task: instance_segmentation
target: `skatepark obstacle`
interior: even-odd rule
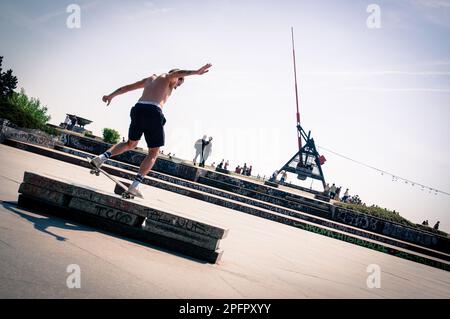
[[[223,253],[219,247],[220,241],[227,236],[228,230],[214,225],[150,207],[143,203],[130,200],[126,200],[114,195],[84,186],[55,179],[51,177],[30,172],[25,172],[23,180],[19,188],[19,194],[18,206],[71,219],[136,239],[204,261],[211,263],[218,263]]]

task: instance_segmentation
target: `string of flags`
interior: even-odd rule
[[[428,191],[428,193],[436,195],[441,194],[446,195],[450,195],[450,193],[445,191],[416,182],[406,178],[401,177],[397,175],[375,167],[353,159],[333,151],[324,147],[319,146],[317,147],[338,156],[356,163],[369,168],[376,171],[380,172],[382,176],[386,175],[391,177],[393,182],[402,182],[407,185],[411,185],[413,187],[419,187],[421,191]]]

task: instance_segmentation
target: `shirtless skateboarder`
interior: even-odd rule
[[[98,168],[109,158],[123,153],[136,147],[143,133],[149,150],[148,154],[142,162],[138,172],[128,190],[130,194],[142,198],[142,194],[138,189],[139,185],[151,169],[155,163],[160,147],[164,145],[165,140],[165,136],[163,127],[166,121],[161,109],[167,101],[173,90],[177,88],[183,83],[186,76],[195,75],[201,75],[209,71],[211,64],[208,63],[197,70],[184,70],[174,69],[160,75],[154,74],[135,83],[124,86],[118,89],[109,95],[103,96],[102,100],[109,105],[114,97],[130,91],[143,88],[143,93],[136,105],[132,108],[130,113],[131,121],[128,136],[128,141],[116,144],[107,151],[91,160],[91,164]]]

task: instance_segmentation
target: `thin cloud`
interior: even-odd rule
[[[152,15],[161,14],[165,14],[173,10],[173,8],[166,7],[162,8],[158,8],[150,7],[152,8],[140,9],[140,8],[135,11],[137,12],[125,14],[125,18],[128,20],[133,20],[145,18]]]
[[[430,24],[437,25],[446,28],[450,28],[450,0],[408,0],[403,2],[397,1],[390,1],[391,5],[382,8],[383,23],[392,27],[409,30],[419,30],[423,29],[423,22]]]
[[[404,71],[386,70],[384,71],[341,71],[331,72],[327,71],[321,72],[322,71],[314,72],[301,72],[302,75],[327,76],[359,76],[357,77],[366,76],[388,76],[392,75],[409,76],[450,76],[450,71]]]
[[[413,4],[424,14],[424,18],[429,22],[443,27],[450,28],[450,18],[449,20],[450,12],[450,0],[413,0]]]
[[[344,87],[343,89],[347,91],[365,91],[386,92],[422,92],[441,93],[450,93],[450,88],[393,88],[373,87]]]
[[[432,66],[441,66],[450,65],[450,57],[446,58],[436,60],[428,61],[421,63],[421,65]]]
[[[414,0],[414,4],[415,3],[418,5],[430,8],[450,8],[450,1],[448,0]]]

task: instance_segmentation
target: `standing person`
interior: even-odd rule
[[[71,121],[68,127],[68,130],[73,130],[73,129],[76,125],[78,121],[76,116],[75,115],[71,117],[70,116],[70,121]]]
[[[210,138],[207,140],[202,140],[202,153],[201,162],[199,166],[204,167],[207,159],[211,153],[212,151],[212,137],[208,137]]]
[[[186,76],[197,75],[201,75],[207,73],[212,65],[208,63],[197,70],[185,70],[173,69],[168,72],[158,75],[154,74],[135,83],[124,86],[116,90],[109,95],[105,95],[102,100],[109,105],[114,97],[138,89],[144,89],[141,97],[136,105],[132,108],[130,113],[131,121],[128,136],[128,141],[117,144],[113,146],[107,151],[91,160],[91,164],[98,168],[109,158],[123,153],[136,147],[143,133],[149,149],[148,154],[141,163],[139,170],[128,190],[130,194],[139,197],[143,197],[138,188],[144,177],[151,169],[155,163],[160,147],[164,145],[165,141],[164,125],[166,120],[163,114],[162,109],[174,89],[176,89],[183,83]]]
[[[276,182],[276,179],[279,173],[279,171],[277,170],[275,170],[272,175],[269,179],[269,181],[274,182]]]
[[[439,228],[440,221],[437,221],[433,228],[436,230],[440,229]]]
[[[282,172],[282,177],[280,179],[280,183],[284,183],[285,182],[287,178],[287,174],[286,171],[282,171],[281,174]]]
[[[324,194],[325,196],[329,196],[329,194],[330,188],[329,183],[327,183],[324,188]]]
[[[335,198],[333,198],[339,201],[340,200],[340,196],[341,186],[337,188],[336,191]]]
[[[284,171],[279,172],[282,174],[280,179],[280,183],[284,183],[285,180],[284,175]]]
[[[69,116],[70,115],[66,115],[66,117],[63,123],[63,128],[66,129],[67,129],[70,124],[71,124],[71,120]]]
[[[252,169],[252,165],[251,164],[247,170],[247,174],[245,175],[250,176],[251,176]]]
[[[195,142],[194,146],[194,150],[195,148],[196,152],[195,156],[193,160],[193,164],[196,165],[196,161],[199,156],[200,156],[200,162],[202,161],[202,157],[203,145],[204,141],[206,141],[207,137],[205,134],[202,139],[199,139]]]
[[[228,160],[225,162],[224,168],[226,171],[229,165],[229,161]]]
[[[345,192],[343,197],[342,198],[342,202],[346,202],[349,197],[349,189],[347,188]]]
[[[242,169],[242,175],[246,175],[247,170],[247,166],[245,162],[244,165]]]
[[[330,198],[333,199],[335,198],[336,192],[336,187],[334,183],[333,183],[331,187],[330,188]]]
[[[222,169],[222,168],[224,164],[224,159],[219,163],[218,168],[221,169]]]

